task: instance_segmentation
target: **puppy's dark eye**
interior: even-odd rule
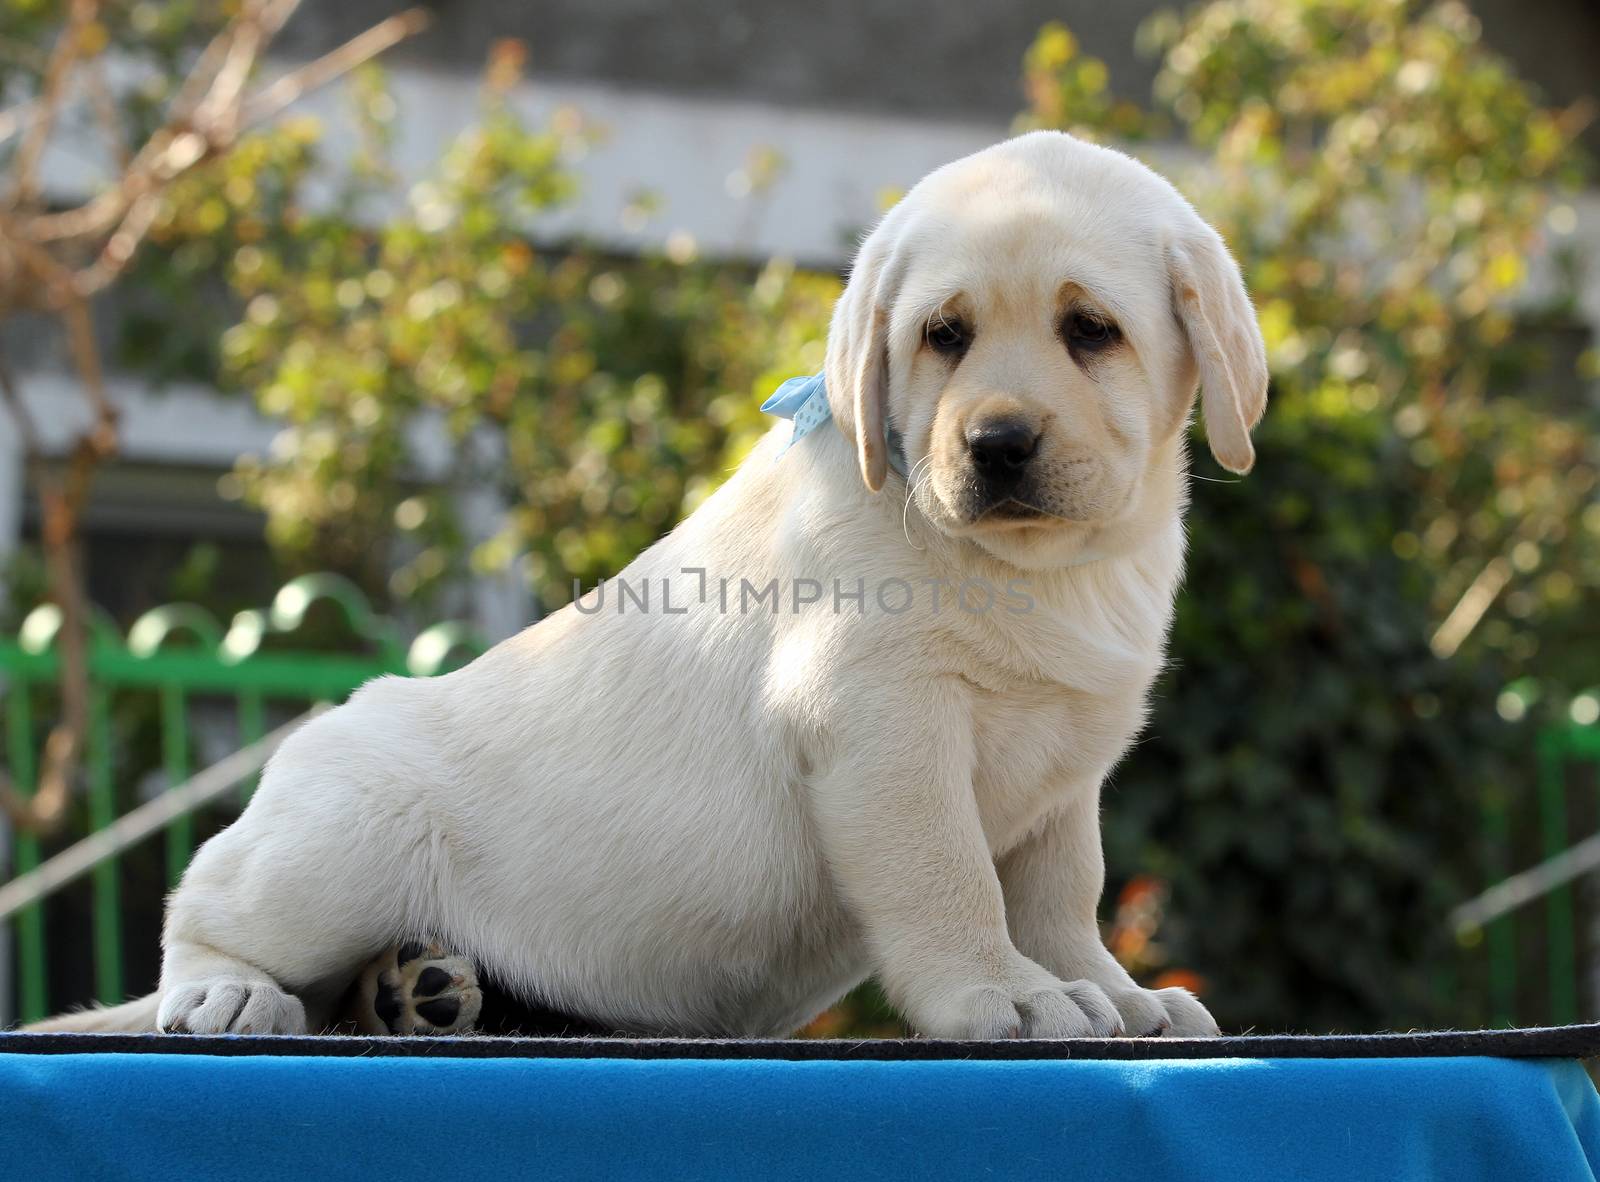
[[[1088,350],[1102,349],[1117,343],[1121,338],[1121,332],[1115,323],[1099,315],[1083,311],[1074,311],[1068,315],[1063,326],[1063,332],[1069,347]]]
[[[926,336],[928,344],[937,352],[947,355],[959,355],[965,352],[971,341],[970,333],[964,322],[952,318],[942,317],[928,324]]]

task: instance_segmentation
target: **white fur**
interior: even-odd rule
[[[526,997],[631,1031],[692,1035],[786,1035],[874,972],[917,1030],[946,1038],[1216,1032],[1208,1013],[1186,992],[1140,990],[1100,944],[1095,915],[1103,878],[1098,828],[1099,786],[1141,727],[1164,645],[1182,565],[1186,426],[1198,376],[1206,380],[1206,422],[1224,462],[1243,469],[1266,386],[1260,339],[1236,270],[1219,241],[1166,182],[1126,157],[1052,133],[1034,133],[946,166],[910,193],[866,242],[830,335],[827,375],[840,431],[821,430],[775,460],[790,427],[780,424],[707,504],[622,572],[634,589],[650,582],[651,611],[619,610],[613,586],[599,615],[567,607],[455,673],[432,680],[379,679],[293,736],[273,760],[244,816],[204,846],[169,903],[158,1024],[164,1030],[296,1031],[319,1024],[364,963],[403,936],[441,939]],[[1041,424],[1041,479],[1055,517],[1023,523],[962,518],[963,429],[997,408]],[[1127,342],[1105,361],[1081,367],[1054,334],[1061,300],[1114,313]],[[931,608],[931,580],[1025,581],[1032,611]],[[928,303],[954,298],[978,324],[973,350],[953,369],[921,339]],[[740,580],[782,587],[781,610],[737,611]],[[895,578],[913,586],[917,605],[898,616],[879,611],[874,589]],[[901,429],[915,487],[885,470],[885,425]],[[833,582],[869,588],[865,614],[833,610]],[[794,579],[817,579],[825,601],[792,611]],[[720,578],[731,579],[730,611],[720,611]]]

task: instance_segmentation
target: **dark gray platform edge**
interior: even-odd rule
[[[1270,1035],[1197,1039],[1019,1040],[988,1042],[894,1039],[854,1040],[743,1040],[616,1038],[512,1038],[477,1036],[453,1038],[379,1038],[352,1036],[230,1036],[0,1033],[0,1054],[192,1054],[222,1056],[274,1055],[347,1057],[680,1059],[818,1061],[1041,1060],[1137,1060],[1305,1058],[1329,1059],[1408,1058],[1475,1056],[1582,1059],[1600,1055],[1600,1023],[1560,1027],[1352,1035]]]

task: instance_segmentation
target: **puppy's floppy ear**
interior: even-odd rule
[[[1175,312],[1185,334],[1199,376],[1203,417],[1210,450],[1223,467],[1240,474],[1250,471],[1255,457],[1249,433],[1262,417],[1266,406],[1268,378],[1264,341],[1239,270],[1219,235],[1196,217],[1190,228],[1168,246],[1168,261]]]
[[[857,259],[847,285],[835,307],[830,325],[824,371],[830,406],[841,429],[854,440],[863,480],[872,492],[881,490],[887,474],[886,407],[888,384],[888,318],[895,270],[883,245],[888,227],[887,220],[868,240]]]

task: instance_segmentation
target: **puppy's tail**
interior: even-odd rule
[[[55,1016],[21,1028],[25,1033],[146,1033],[155,1032],[160,993],[154,993],[114,1007],[97,1007]]]

